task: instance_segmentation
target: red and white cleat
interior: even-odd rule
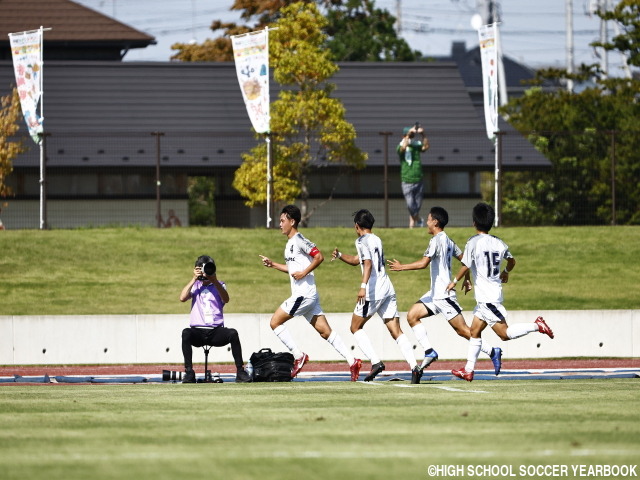
[[[294,364],[291,373],[291,378],[295,378],[302,369],[305,364],[309,361],[309,357],[307,354],[303,353],[303,355],[299,358],[294,361]]]
[[[540,316],[533,322],[536,323],[538,327],[538,332],[548,335],[552,340],[554,337],[553,331],[550,328],[546,323],[544,319]]]
[[[474,371],[468,372],[463,368],[462,369],[456,370],[452,370],[451,373],[455,376],[462,379],[466,380],[470,382],[472,381],[474,377]]]
[[[351,380],[353,382],[357,381],[359,377],[360,370],[362,365],[362,361],[359,359],[355,359],[354,363],[350,366]]]

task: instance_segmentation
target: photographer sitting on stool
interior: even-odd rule
[[[205,345],[220,347],[230,344],[232,353],[237,369],[236,382],[251,382],[251,378],[243,367],[242,350],[237,330],[224,327],[223,309],[224,305],[229,302],[229,295],[223,283],[217,279],[215,262],[211,257],[203,255],[196,260],[192,279],[182,290],[180,297],[181,303],[191,299],[190,328],[185,328],[182,332],[182,346],[185,368],[183,383],[196,383],[196,378],[192,363],[192,346],[201,347]]]

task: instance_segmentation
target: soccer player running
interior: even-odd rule
[[[432,207],[427,218],[427,225],[428,231],[433,237],[430,241],[427,249],[421,259],[408,264],[403,264],[395,259],[387,261],[391,271],[403,271],[424,269],[430,266],[431,282],[431,289],[420,298],[410,309],[407,314],[407,321],[413,330],[418,341],[425,351],[424,358],[421,365],[412,370],[412,383],[419,383],[424,369],[438,359],[438,354],[433,348],[428,338],[426,328],[421,319],[442,313],[445,318],[458,335],[469,340],[470,336],[470,330],[466,323],[462,314],[462,309],[457,300],[455,290],[447,291],[446,289],[451,279],[451,263],[452,257],[462,260],[462,251],[448,236],[443,230],[448,223],[448,213],[443,207]],[[480,350],[487,354],[493,362],[496,376],[500,373],[502,352],[500,348],[493,348],[483,341]],[[468,271],[463,286],[465,294],[472,289]]]
[[[452,370],[452,374],[467,381],[473,381],[475,365],[482,345],[481,334],[488,324],[503,341],[515,339],[536,331],[554,338],[554,334],[541,316],[531,323],[521,323],[507,326],[507,312],[503,305],[502,283],[507,283],[511,272],[517,263],[505,243],[499,238],[488,233],[494,224],[495,211],[490,205],[480,202],[473,209],[472,216],[476,234],[467,241],[462,259],[463,265],[452,281],[447,287],[447,291],[452,291],[457,283],[470,268],[475,286],[475,297],[477,304],[475,308],[470,333],[467,362],[464,368],[457,370]],[[500,271],[502,259],[507,261],[504,270]]]
[[[332,260],[337,258],[350,265],[355,266],[360,264],[362,272],[362,279],[357,298],[357,303],[352,316],[351,330],[361,350],[371,361],[371,370],[364,380],[371,381],[386,367],[374,350],[369,338],[363,328],[367,321],[376,313],[382,318],[391,335],[395,339],[412,372],[417,365],[410,342],[400,327],[395,290],[385,270],[385,263],[382,243],[379,237],[371,232],[375,219],[368,210],[362,209],[354,214],[355,232],[358,237],[355,243],[357,251],[357,255],[342,254],[336,246],[332,254]]]
[[[304,316],[320,335],[332,345],[340,355],[344,357],[349,364],[352,382],[357,380],[362,363],[360,359],[355,359],[338,334],[331,329],[321,307],[313,271],[323,262],[324,258],[317,246],[304,237],[297,229],[301,218],[301,213],[298,207],[294,205],[287,205],[282,210],[280,216],[280,228],[283,235],[287,236],[288,240],[285,247],[284,254],[286,264],[275,263],[267,257],[260,255],[264,266],[289,274],[290,278],[292,295],[280,305],[271,318],[270,325],[273,331],[294,356],[295,360],[291,375],[295,378],[309,360],[309,356],[300,350],[285,324],[289,320],[297,315]]]

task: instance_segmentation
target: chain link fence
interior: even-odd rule
[[[42,153],[29,137],[22,139],[29,150],[13,161],[14,170],[6,179],[14,194],[0,199],[1,221],[6,229],[124,226],[186,227],[192,225],[252,227],[269,225],[266,207],[249,208],[233,186],[234,173],[242,161],[242,155],[265,140],[248,134],[221,132],[142,132],[66,133],[47,132]],[[495,143],[487,138],[483,130],[447,131],[427,130],[431,148],[423,154],[425,193],[423,213],[436,204],[449,210],[452,226],[469,226],[471,207],[481,199],[493,204],[497,197],[500,222],[504,225],[598,225],[639,223],[640,160],[637,132],[540,132],[523,135],[512,131],[499,133]],[[380,226],[407,227],[408,215],[400,187],[400,171],[396,146],[401,136],[390,132],[359,132],[357,144],[369,157],[365,168],[358,170],[329,163],[320,150],[309,171],[308,226],[350,226],[350,213],[362,207],[372,210]],[[258,179],[256,188],[264,188],[267,179]]]

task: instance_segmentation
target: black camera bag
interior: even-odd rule
[[[274,353],[270,348],[264,348],[259,351],[252,354],[250,360],[253,367],[253,372],[252,376],[254,382],[287,382],[292,380],[291,373],[294,362],[294,357],[290,352]]]

